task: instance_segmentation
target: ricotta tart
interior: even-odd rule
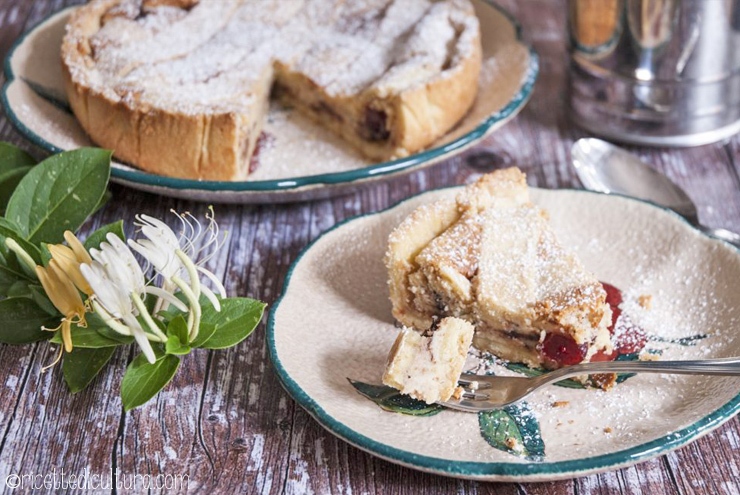
[[[598,353],[609,354],[612,349],[610,334],[611,313],[603,286],[557,239],[548,222],[547,213],[530,201],[525,175],[515,167],[482,176],[478,181],[466,187],[453,199],[445,199],[419,207],[391,233],[386,258],[393,315],[404,326],[427,329],[436,319],[451,316],[466,320],[475,326],[474,347],[491,353],[503,359],[551,369],[588,361]]]
[[[464,320],[452,317],[448,317],[434,322],[429,329],[422,332],[404,327],[399,334],[390,352],[382,383],[399,390],[407,395],[430,404],[435,402],[448,400],[458,391],[458,380],[462,371],[473,336],[474,328],[472,324]]]
[[[337,134],[370,159],[384,160],[416,153],[446,133],[463,117],[475,99],[481,63],[480,25],[468,0],[94,0],[72,14],[61,49],[66,89],[71,108],[84,130],[98,145],[112,149],[118,158],[155,174],[195,179],[242,180],[247,177],[272,93]]]

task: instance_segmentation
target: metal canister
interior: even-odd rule
[[[740,131],[740,0],[569,0],[569,18],[571,78],[569,100],[575,122],[590,131],[608,138],[632,143],[665,146],[696,146],[724,139]]]

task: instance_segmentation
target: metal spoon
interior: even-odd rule
[[[725,229],[708,227],[700,224],[696,206],[685,192],[664,175],[649,166],[634,155],[610,143],[594,138],[582,138],[575,142],[571,151],[571,159],[580,180],[587,189],[608,194],[616,193],[643,199],[671,209],[682,216],[694,226],[711,237],[719,239],[740,247],[740,235]]]

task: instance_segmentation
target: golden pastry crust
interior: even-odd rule
[[[249,175],[249,164],[259,136],[273,86],[300,111],[341,136],[371,160],[385,160],[416,153],[446,133],[463,117],[475,99],[481,63],[480,33],[476,17],[468,0],[406,0],[363,0],[360,4],[323,0],[300,0],[292,11],[277,1],[253,2],[249,0],[121,0],[94,0],[72,13],[62,45],[63,73],[70,106],[85,132],[99,145],[113,150],[117,158],[159,175],[208,180],[243,180]],[[230,84],[226,97],[217,90],[204,91],[201,101],[191,96],[193,83],[181,83],[166,63],[200,57],[216,67],[212,57],[228,59],[229,49],[215,50],[216,55],[203,57],[208,47],[233,41],[244,53],[244,60],[233,66],[250,76],[230,82],[228,69],[216,69],[203,76],[203,88],[213,79]],[[351,54],[358,66],[349,65],[343,81],[318,81],[322,66],[310,68],[312,51],[318,42],[344,51],[344,44],[358,47]],[[223,24],[218,28],[208,25],[214,34],[177,51],[170,40],[157,42],[157,36],[190,21],[189,33],[199,20]],[[242,40],[243,29],[229,29],[248,18],[253,7],[255,20],[269,19],[255,24],[266,31],[249,42]],[[367,42],[371,48],[378,44],[374,71],[361,75]],[[440,40],[445,51],[419,49],[429,37]],[[299,36],[290,33],[307,18],[315,24]],[[223,18],[216,21],[201,11],[223,9]],[[133,54],[131,47],[142,40],[151,42],[141,53]],[[347,24],[360,24],[359,33],[345,33]],[[365,24],[376,25],[371,38],[362,30]],[[301,40],[286,48],[275,40]],[[316,17],[315,10],[329,10],[333,15]],[[202,66],[195,62],[186,79]],[[133,40],[133,44],[117,43],[126,36]],[[175,101],[180,90],[183,102]],[[403,21],[404,9],[411,17]]]

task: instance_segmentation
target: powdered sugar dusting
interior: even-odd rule
[[[188,114],[230,112],[248,112],[253,97],[266,98],[263,79],[273,77],[272,66],[275,62],[305,75],[332,95],[356,95],[375,87],[382,87],[384,93],[423,83],[454,66],[452,59],[459,53],[469,53],[477,37],[478,23],[467,0],[367,0],[347,2],[332,0],[305,0],[285,3],[275,0],[201,0],[189,10],[166,6],[145,9],[135,0],[124,0],[102,15],[102,27],[90,36],[74,29],[67,33],[81,47],[89,40],[90,53],[80,58],[67,56],[65,61],[74,80],[103,94],[113,101],[124,101],[133,106],[144,104]],[[418,59],[411,70],[409,60],[423,58],[420,71]],[[391,67],[395,75],[384,77]]]

